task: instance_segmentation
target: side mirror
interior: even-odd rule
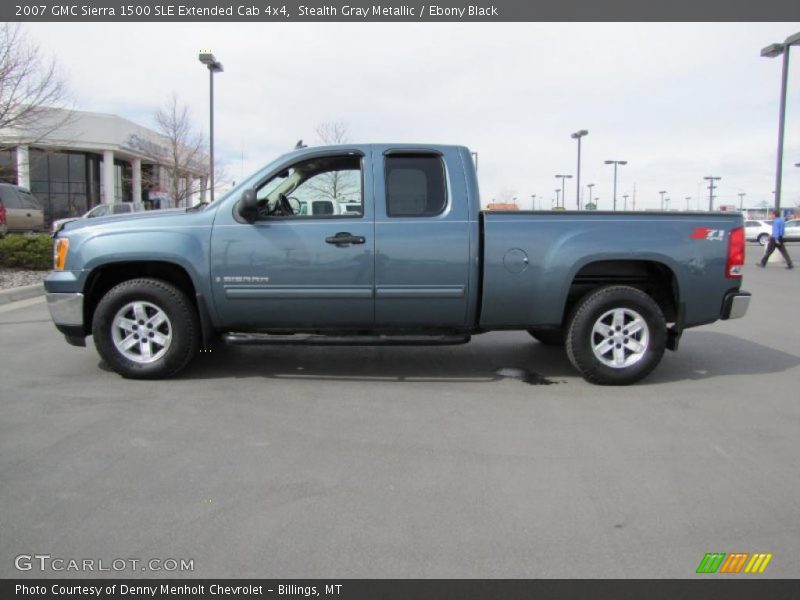
[[[255,222],[258,216],[258,202],[255,189],[251,188],[244,191],[239,201],[237,210],[240,217],[249,223]]]

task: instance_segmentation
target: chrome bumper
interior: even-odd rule
[[[751,296],[750,292],[732,292],[727,294],[723,302],[722,319],[734,319],[744,317],[749,307]]]
[[[79,326],[83,325],[83,301],[84,297],[82,293],[47,293],[46,295],[48,308],[52,319],[56,325],[69,326]]]

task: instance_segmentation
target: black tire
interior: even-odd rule
[[[769,234],[765,233],[761,233],[763,234],[759,234],[757,238],[757,242],[762,246],[766,246],[768,242],[769,238]]]
[[[97,351],[109,366],[123,377],[135,379],[154,379],[170,377],[182,369],[199,353],[200,327],[196,309],[186,294],[170,283],[158,279],[140,278],[120,283],[105,294],[98,304],[93,317],[92,332]],[[154,353],[152,362],[141,362],[145,356],[138,360],[127,358],[114,341],[114,320],[118,313],[133,303],[143,303],[148,307],[154,307],[162,312],[168,319],[161,326],[164,337],[169,332],[170,344],[165,344],[162,356]],[[132,342],[136,346],[143,342]]]
[[[536,340],[544,345],[556,347],[563,346],[565,342],[564,337],[564,333],[562,329],[550,329],[530,328],[526,331]]]
[[[637,382],[649,374],[659,363],[665,350],[667,335],[665,318],[658,304],[644,292],[628,286],[607,286],[599,289],[585,296],[574,309],[565,339],[567,355],[573,365],[588,382],[601,385],[627,385]],[[631,326],[633,314],[645,323],[640,332],[632,333],[627,337],[626,321]],[[613,323],[614,314],[623,315],[620,328],[606,326],[609,322]],[[623,361],[620,366],[608,366],[619,356]],[[608,334],[594,331],[595,325],[608,330]],[[600,355],[596,354],[593,347],[597,343]],[[629,350],[629,344],[638,347],[636,351]],[[603,353],[606,347],[612,356]]]

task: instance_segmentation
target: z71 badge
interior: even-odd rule
[[[723,241],[725,237],[725,229],[715,229],[703,227],[694,227],[690,239],[704,239],[708,241]]]

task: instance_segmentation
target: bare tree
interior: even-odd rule
[[[354,172],[342,171],[332,171],[316,177],[310,185],[311,189],[321,198],[339,202],[350,200],[360,191],[360,179]],[[349,143],[349,125],[343,121],[326,121],[317,125],[315,129],[316,136],[322,145],[334,145]]]
[[[21,143],[34,144],[68,125],[72,120],[69,103],[69,96],[66,84],[59,74],[57,64],[54,59],[46,59],[38,45],[29,39],[19,24],[3,23],[0,27],[0,133],[0,151],[15,147]]]
[[[190,110],[186,105],[182,105],[174,92],[160,109],[155,112],[154,119],[158,132],[166,138],[168,149],[167,164],[161,167],[167,171],[167,191],[177,207],[186,206],[192,196],[202,190],[202,182],[198,179],[198,174],[207,180],[208,174],[208,165],[203,150],[205,142],[202,134],[193,127]]]

